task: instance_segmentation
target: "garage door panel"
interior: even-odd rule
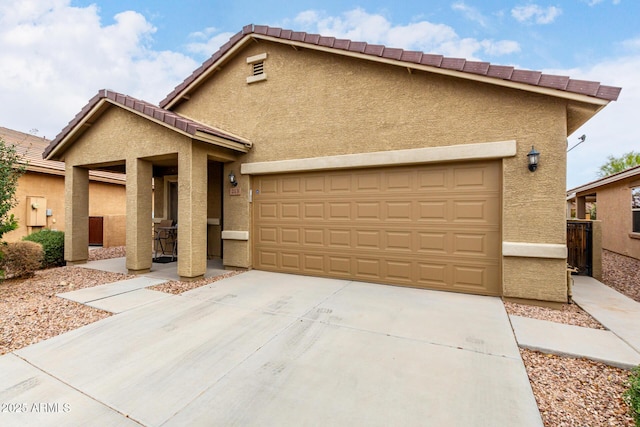
[[[356,185],[355,187],[356,193],[372,193],[376,194],[380,193],[381,189],[381,177],[379,173],[361,173],[356,176]]]
[[[355,249],[376,250],[383,250],[382,241],[381,237],[382,231],[380,230],[355,230]]]
[[[278,256],[277,252],[273,251],[267,251],[263,250],[259,252],[257,261],[264,267],[262,268],[270,269],[274,269],[278,267]]]
[[[405,252],[413,252],[413,237],[414,233],[410,231],[386,231],[385,233],[386,245],[385,249],[390,250]]]
[[[397,259],[388,259],[382,261],[385,273],[386,279],[392,283],[404,283],[408,284],[412,282],[412,271],[414,263],[409,261]]]
[[[329,249],[340,249],[351,248],[352,236],[351,237],[352,231],[348,229],[329,229],[328,231],[329,241],[327,245]]]
[[[418,252],[426,253],[447,254],[448,250],[447,248],[448,238],[448,233],[438,232],[418,232],[419,238],[419,244],[417,248],[416,248]]]
[[[302,243],[301,238],[301,230],[298,228],[286,228],[282,227],[284,228],[280,228],[281,232],[280,242],[283,244],[288,244],[299,245]]]
[[[447,210],[448,201],[439,200],[441,201],[418,201],[419,209],[419,214],[418,221],[431,221],[446,222],[448,209]]]
[[[278,218],[278,203],[272,202],[274,203],[266,203],[260,204],[258,210],[259,220],[276,219]]]
[[[260,192],[264,195],[273,195],[278,194],[278,186],[279,180],[274,177],[266,177],[261,181]]]
[[[303,241],[304,245],[316,246],[323,247],[325,246],[325,230],[322,228],[304,228],[303,231]]]
[[[500,223],[501,203],[501,170],[499,161],[460,164],[430,165],[319,173],[303,173],[255,178],[254,217],[254,268],[418,287],[494,295],[500,295],[501,245]]]
[[[436,288],[440,289],[450,287],[448,278],[451,274],[448,274],[448,267],[446,263],[440,263],[420,262],[418,265],[418,273],[417,282],[424,287],[431,288]]]
[[[302,220],[320,220],[325,218],[324,212],[325,210],[323,202],[307,202],[303,204],[303,215]]]
[[[314,176],[309,176],[303,181],[305,194],[311,195],[312,194],[321,194],[325,193],[326,180],[324,175],[318,175]]]
[[[327,202],[329,206],[329,220],[335,221],[338,220],[345,220],[349,221],[352,217],[352,209],[351,202]]]
[[[354,219],[355,221],[368,220],[381,220],[380,209],[380,202],[355,202],[356,213]]]
[[[381,278],[381,271],[379,259],[376,258],[370,259],[359,258],[354,260],[355,264],[355,271],[358,278],[369,280],[375,280]]]
[[[277,238],[278,234],[278,227],[264,227],[259,230],[258,237],[258,243],[263,244],[270,244],[268,243],[274,244],[278,242]]]
[[[412,221],[414,217],[414,211],[415,211],[413,202],[409,201],[391,201],[385,203],[386,209],[386,220],[403,221]]]
[[[447,170],[443,168],[439,169],[427,170],[422,170],[418,172],[418,190],[436,191],[438,190],[443,191],[447,191]]]
[[[351,194],[351,182],[352,178],[351,174],[337,174],[329,176],[329,192],[336,194],[344,193]]]
[[[388,172],[385,176],[385,180],[384,187],[387,191],[392,192],[412,192],[414,189],[414,181],[415,171],[401,171],[399,172]]]
[[[313,254],[303,254],[303,271],[308,273],[322,275],[326,272],[325,261],[325,255]]]
[[[280,204],[281,213],[282,219],[293,219],[297,220],[301,219],[301,210],[300,203],[290,203],[284,202]]]
[[[349,275],[352,270],[351,265],[351,258],[346,256],[328,256],[328,273],[338,275],[342,277]]]

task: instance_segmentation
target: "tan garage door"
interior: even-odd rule
[[[491,295],[500,295],[500,248],[501,176],[500,161],[466,163],[257,176],[254,180],[253,209],[254,269],[350,279],[407,286]]]

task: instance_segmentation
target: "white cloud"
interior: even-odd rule
[[[39,135],[52,138],[70,121],[99,89],[108,88],[157,103],[198,66],[194,60],[182,54],[166,51],[154,51],[149,46],[156,28],[138,12],[125,11],[116,15],[113,24],[103,26],[96,6],[72,7],[69,0],[54,0],[43,2],[36,0],[23,0],[19,2],[0,2],[0,92],[4,102],[0,103],[0,125],[23,131],[34,128],[39,129]]]
[[[477,9],[473,7],[468,5],[461,1],[460,1],[453,4],[452,7],[453,10],[463,13],[466,18],[479,24],[484,27],[488,26],[487,20],[481,12]]]
[[[561,9],[554,6],[551,6],[544,8],[536,4],[530,4],[525,6],[518,6],[512,9],[511,14],[518,22],[529,23],[534,22],[537,24],[550,24],[562,13]]]
[[[581,0],[586,3],[590,6],[594,6],[603,2],[605,0]],[[616,5],[620,4],[621,0],[612,0],[612,4],[615,5]]]
[[[377,14],[370,14],[359,8],[344,13],[339,16],[327,16],[318,11],[305,11],[295,17],[294,22],[297,27],[310,32],[316,32],[324,35],[377,44],[383,44],[389,47],[394,47],[410,49],[456,57],[463,57],[470,60],[477,60],[480,55],[495,56],[516,52],[520,50],[518,42],[507,40],[479,40],[471,38],[460,38],[454,29],[448,25],[433,23],[424,20],[403,25],[394,25],[384,16]]]
[[[209,27],[202,31],[192,33],[188,36],[195,41],[188,43],[186,47],[188,51],[201,56],[209,57],[215,52],[234,35],[234,33],[228,32],[218,33],[219,30],[213,27]]]

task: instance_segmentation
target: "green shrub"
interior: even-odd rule
[[[43,256],[43,249],[41,244],[27,241],[22,242],[8,243],[2,247],[3,256],[0,262],[3,270],[8,278],[20,278],[33,276],[34,272],[41,267]]]
[[[22,238],[24,240],[39,243],[42,245],[44,253],[42,263],[42,268],[50,268],[65,265],[64,256],[64,232],[60,231],[55,231],[47,229],[42,230]]]
[[[640,427],[640,366],[638,366],[633,369],[631,374],[629,378],[629,389],[625,392],[624,397],[625,402],[629,405],[631,414],[634,418],[636,427]]]

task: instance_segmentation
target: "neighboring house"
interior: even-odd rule
[[[2,127],[0,127],[0,137],[8,144],[15,145],[18,153],[22,155],[27,163],[26,173],[19,178],[16,196],[18,203],[11,211],[18,220],[19,228],[2,236],[4,241],[11,242],[20,240],[27,235],[44,228],[65,231],[65,202],[64,195],[65,165],[61,162],[43,159],[43,152],[51,141],[43,138]],[[125,244],[125,175],[108,172],[92,171],[89,175],[89,210],[87,215],[91,218],[83,220],[91,225],[90,243],[105,246],[120,246]]]
[[[589,216],[588,206],[591,202],[596,208],[597,219],[602,221],[602,247],[607,250],[635,258],[640,260],[640,165],[566,191],[568,206],[575,206],[576,217],[583,220]]]
[[[256,269],[560,303],[567,301],[565,200],[566,138],[618,95],[620,88],[535,72],[268,27],[248,25],[156,106],[109,90],[101,90],[45,150],[46,158],[66,161],[68,204],[66,258],[70,264],[87,261],[87,233],[81,222],[88,210],[86,196],[87,169],[127,172],[127,267],[131,273],[147,272],[151,267],[149,224],[152,210],[158,218],[178,221],[178,275],[193,279],[205,273],[207,252],[217,243],[226,268]],[[533,147],[542,154],[537,171],[529,172],[527,155]],[[206,228],[220,223],[221,234]],[[152,207],[152,176],[157,197]]]

